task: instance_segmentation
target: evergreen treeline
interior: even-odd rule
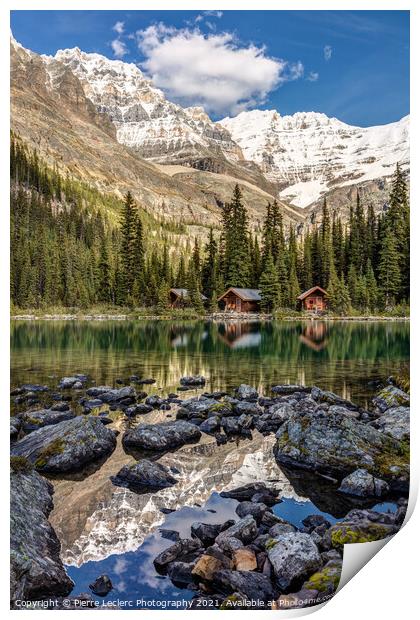
[[[210,230],[206,244],[201,248],[196,238],[192,248],[175,252],[166,239],[148,243],[147,214],[136,205],[129,192],[123,204],[69,178],[65,178],[39,160],[35,151],[31,153],[15,135],[11,138],[11,301],[20,308],[57,305],[86,307],[99,303],[129,306],[149,306],[163,312],[169,306],[169,287],[187,288],[190,296],[183,301],[200,313],[204,310],[202,292],[211,311],[217,309],[217,298],[230,286],[260,288],[263,310],[295,309],[297,296],[315,284],[327,289],[331,310],[344,315],[352,309],[373,312],[409,302],[409,213],[408,192],[405,177],[398,165],[394,174],[388,208],[382,215],[375,215],[373,207],[362,205],[359,195],[346,224],[324,202],[320,226],[314,225],[298,236],[292,226],[285,230],[279,204],[269,204],[261,234],[251,231],[240,189],[236,185],[231,201],[222,207],[222,234]],[[110,222],[109,209],[120,214],[120,222]]]

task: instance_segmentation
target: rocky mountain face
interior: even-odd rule
[[[12,38],[11,43],[11,128],[30,146],[37,149],[41,157],[52,165],[57,165],[60,171],[93,185],[105,193],[113,192],[121,196],[129,189],[140,205],[159,218],[186,223],[189,234],[207,236],[207,225],[219,226],[220,220],[220,205],[231,197],[235,184],[240,183],[252,222],[262,222],[268,200],[273,200],[275,189],[263,176],[256,164],[244,162],[242,166],[232,165],[224,155],[219,155],[223,165],[219,172],[209,172],[203,164],[199,166],[161,165],[145,159],[133,148],[119,142],[117,138],[121,127],[112,120],[117,113],[114,106],[114,117],[87,97],[82,82],[69,65],[51,57],[47,58],[27,50]],[[154,93],[155,89],[134,71],[135,67],[120,62],[116,67],[135,74],[133,78],[143,84],[142,96],[146,98],[145,91]],[[190,110],[184,114],[183,124],[189,127],[190,135],[194,134],[194,123],[204,123],[199,112]],[[303,216],[284,205],[285,219],[296,223],[303,220]],[[226,131],[220,128],[221,135],[226,135]],[[115,97],[124,101],[122,94]],[[112,75],[119,74],[115,67]],[[136,92],[134,82],[131,89]],[[186,122],[191,118],[191,126]]]
[[[242,112],[237,117],[224,119],[219,123],[227,129],[241,148],[245,158],[258,164],[267,178],[278,186],[280,198],[302,208],[313,205],[319,198],[335,189],[361,184],[391,176],[398,161],[406,169],[409,164],[409,116],[405,117],[398,122],[376,127],[361,128],[348,125],[334,118],[314,112],[302,113],[282,117],[276,110]]]
[[[267,203],[275,198],[280,202],[287,227],[290,222],[300,227],[317,222],[322,198],[327,195],[331,206],[345,218],[358,186],[365,199],[379,211],[385,209],[389,193],[389,181],[398,161],[406,169],[409,165],[409,117],[388,125],[365,128],[353,127],[326,115],[312,112],[283,116],[272,110],[243,112],[236,117],[213,122],[202,108],[184,108],[167,100],[163,92],[153,86],[136,65],[84,52],[77,48],[58,51],[55,56],[40,56],[24,48],[12,39],[12,128],[39,150],[41,155],[78,178],[94,184],[103,191],[124,194],[129,188],[142,206],[158,217],[184,222],[195,227],[194,235],[207,234],[202,225],[219,225],[221,202],[229,200],[235,183],[240,182],[252,224],[261,224]]]

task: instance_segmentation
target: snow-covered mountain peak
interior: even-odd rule
[[[316,112],[298,112],[289,116],[282,116],[270,110],[243,112],[234,118],[225,118],[220,122],[231,134],[233,139],[241,148],[246,159],[251,160],[259,165],[268,179],[278,184],[281,198],[287,199],[294,205],[302,208],[308,206],[334,187],[354,184],[389,176],[393,173],[397,162],[407,168],[409,160],[408,116],[397,122],[381,126],[362,128],[349,125],[335,118]]]

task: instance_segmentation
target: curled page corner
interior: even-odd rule
[[[380,540],[369,542],[346,544],[344,546],[342,570],[339,585],[337,589],[336,594],[386,545],[395,535]]]

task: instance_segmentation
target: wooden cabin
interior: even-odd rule
[[[230,287],[225,293],[218,298],[218,304],[220,309],[227,312],[258,312],[260,308],[260,304],[261,300],[260,291],[256,289],[239,288],[235,287]]]
[[[189,304],[189,293],[188,289],[182,288],[171,288],[169,293],[170,301],[170,308],[181,308]],[[203,295],[201,295],[203,302],[208,299]]]
[[[297,299],[300,302],[301,310],[318,313],[326,311],[328,307],[327,292],[319,286],[314,286],[300,295]]]

